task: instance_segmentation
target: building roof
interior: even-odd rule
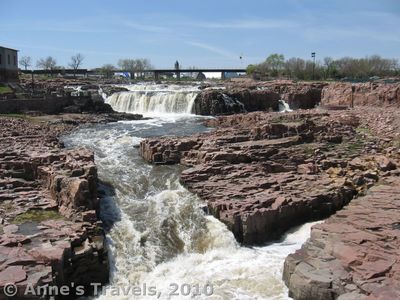
[[[5,47],[0,45],[0,48],[11,50],[15,51],[19,51],[19,50],[11,48]]]

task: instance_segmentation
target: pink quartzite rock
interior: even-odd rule
[[[246,244],[260,243],[277,238],[287,229],[308,220],[323,218],[342,208],[359,192],[373,185],[379,177],[379,172],[390,169],[390,165],[382,158],[380,163],[376,160],[356,159],[363,151],[364,144],[363,137],[356,129],[360,121],[356,112],[338,111],[327,113],[312,111],[299,111],[291,113],[271,113],[259,112],[220,117],[208,123],[217,127],[214,132],[179,138],[153,138],[142,141],[140,145],[140,154],[149,162],[161,164],[180,163],[191,167],[181,173],[180,180],[186,187],[207,202],[209,212],[226,224],[239,242]],[[383,169],[377,166],[382,165]]]
[[[0,118],[0,217],[2,221],[0,240],[0,296],[1,300],[4,285],[8,283],[17,283],[21,288],[30,284],[36,286],[74,283],[89,287],[91,282],[107,283],[109,270],[107,252],[104,246],[104,233],[96,212],[99,207],[97,192],[97,171],[92,152],[84,149],[71,150],[63,149],[57,139],[57,135],[70,129],[69,126],[62,125],[37,124],[18,119]],[[89,251],[79,252],[83,246]],[[17,294],[23,300],[24,295]]]
[[[323,106],[340,105],[351,106],[352,85],[354,87],[353,102],[354,106],[381,106],[383,105],[400,106],[400,83],[388,83],[390,84],[370,82],[372,83],[360,83],[356,84],[342,83],[333,83],[324,87],[322,91],[321,103]]]
[[[3,269],[5,270],[0,271],[0,286],[3,286],[7,284],[14,284],[22,281],[26,279],[27,275],[23,268],[23,266],[10,266]]]
[[[307,299],[399,299],[400,291],[400,177],[390,177],[385,179],[385,184],[371,188],[366,196],[354,200],[345,208],[329,218],[324,223],[313,226],[310,239],[297,251],[286,259],[284,269],[284,280],[289,288],[291,297],[298,300]]]

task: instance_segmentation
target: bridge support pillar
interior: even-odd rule
[[[155,70],[154,75],[154,79],[155,81],[159,81],[159,72],[156,72]]]
[[[226,79],[225,73],[223,70],[221,73],[221,79],[224,80]]]
[[[176,73],[177,80],[180,80],[180,73],[178,70]]]

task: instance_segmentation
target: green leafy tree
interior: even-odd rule
[[[246,73],[249,75],[253,75],[257,70],[257,66],[252,64],[251,64],[249,65],[248,65],[246,69]]]
[[[271,71],[271,75],[274,76],[278,76],[281,71],[283,70],[285,63],[284,55],[282,54],[274,53],[267,57],[265,63],[269,71],[270,70]]]

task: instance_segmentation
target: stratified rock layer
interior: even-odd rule
[[[359,123],[356,113],[346,112],[319,113],[315,112],[299,112],[286,114],[258,112],[219,118],[208,123],[218,127],[214,132],[185,138],[154,138],[143,141],[140,147],[141,155],[149,162],[161,164],[181,163],[193,167],[181,173],[181,182],[191,191],[197,194],[206,201],[210,212],[230,228],[238,241],[247,244],[261,243],[279,237],[286,229],[303,222],[328,216],[344,206],[361,190],[376,181],[377,175],[365,174],[363,168],[349,168],[349,161],[356,157],[367,147],[378,147],[372,140],[368,146],[363,137],[356,129]],[[377,164],[372,158],[371,165]]]
[[[279,111],[279,100],[285,100],[293,110],[301,108],[306,109],[313,108],[320,103],[322,88],[327,84],[319,83],[297,83],[290,81],[273,81],[271,82],[253,82],[238,84],[231,84],[227,83],[224,89],[206,89],[201,92],[195,100],[193,112],[200,115],[218,115],[238,113],[242,112],[265,111]]]
[[[72,150],[63,149],[57,138],[59,134],[75,128],[70,123],[36,124],[20,119],[0,118],[0,231],[0,283],[1,293],[5,284],[12,283],[18,287],[18,299],[35,297],[31,295],[23,295],[25,288],[29,285],[34,288],[39,286],[84,285],[90,293],[90,282],[105,284],[108,280],[109,270],[107,252],[104,243],[104,233],[101,222],[98,218],[99,200],[97,194],[97,171],[92,152],[84,149]]]
[[[290,291],[290,296],[300,300],[305,299],[400,299],[400,199],[400,177],[387,177],[382,184],[371,188],[366,196],[354,200],[344,209],[338,212],[323,223],[313,226],[310,239],[297,251],[286,259],[284,267],[284,279]]]
[[[323,112],[319,111],[301,111],[285,114],[260,112],[221,117],[207,121],[207,125],[217,127],[214,132],[183,138],[154,138],[142,141],[140,148],[141,155],[149,162],[161,164],[180,163],[190,167],[181,173],[181,181],[190,190],[206,201],[209,211],[231,229],[238,241],[247,244],[261,243],[276,238],[291,226],[315,219],[323,218],[336,212],[324,222],[312,228],[311,237],[300,250],[285,259],[284,278],[293,298],[301,300],[326,299],[400,299],[399,235],[400,205],[400,149],[400,115],[397,110],[374,107],[360,107],[352,110]]]
[[[400,83],[384,83],[372,82],[370,83],[359,83],[355,84],[345,83],[332,83],[324,87],[322,91],[321,102],[322,106],[335,106],[339,105],[352,106],[350,105],[359,106],[384,106],[382,105],[400,106]],[[352,101],[352,87],[354,88],[353,99],[353,104]]]

